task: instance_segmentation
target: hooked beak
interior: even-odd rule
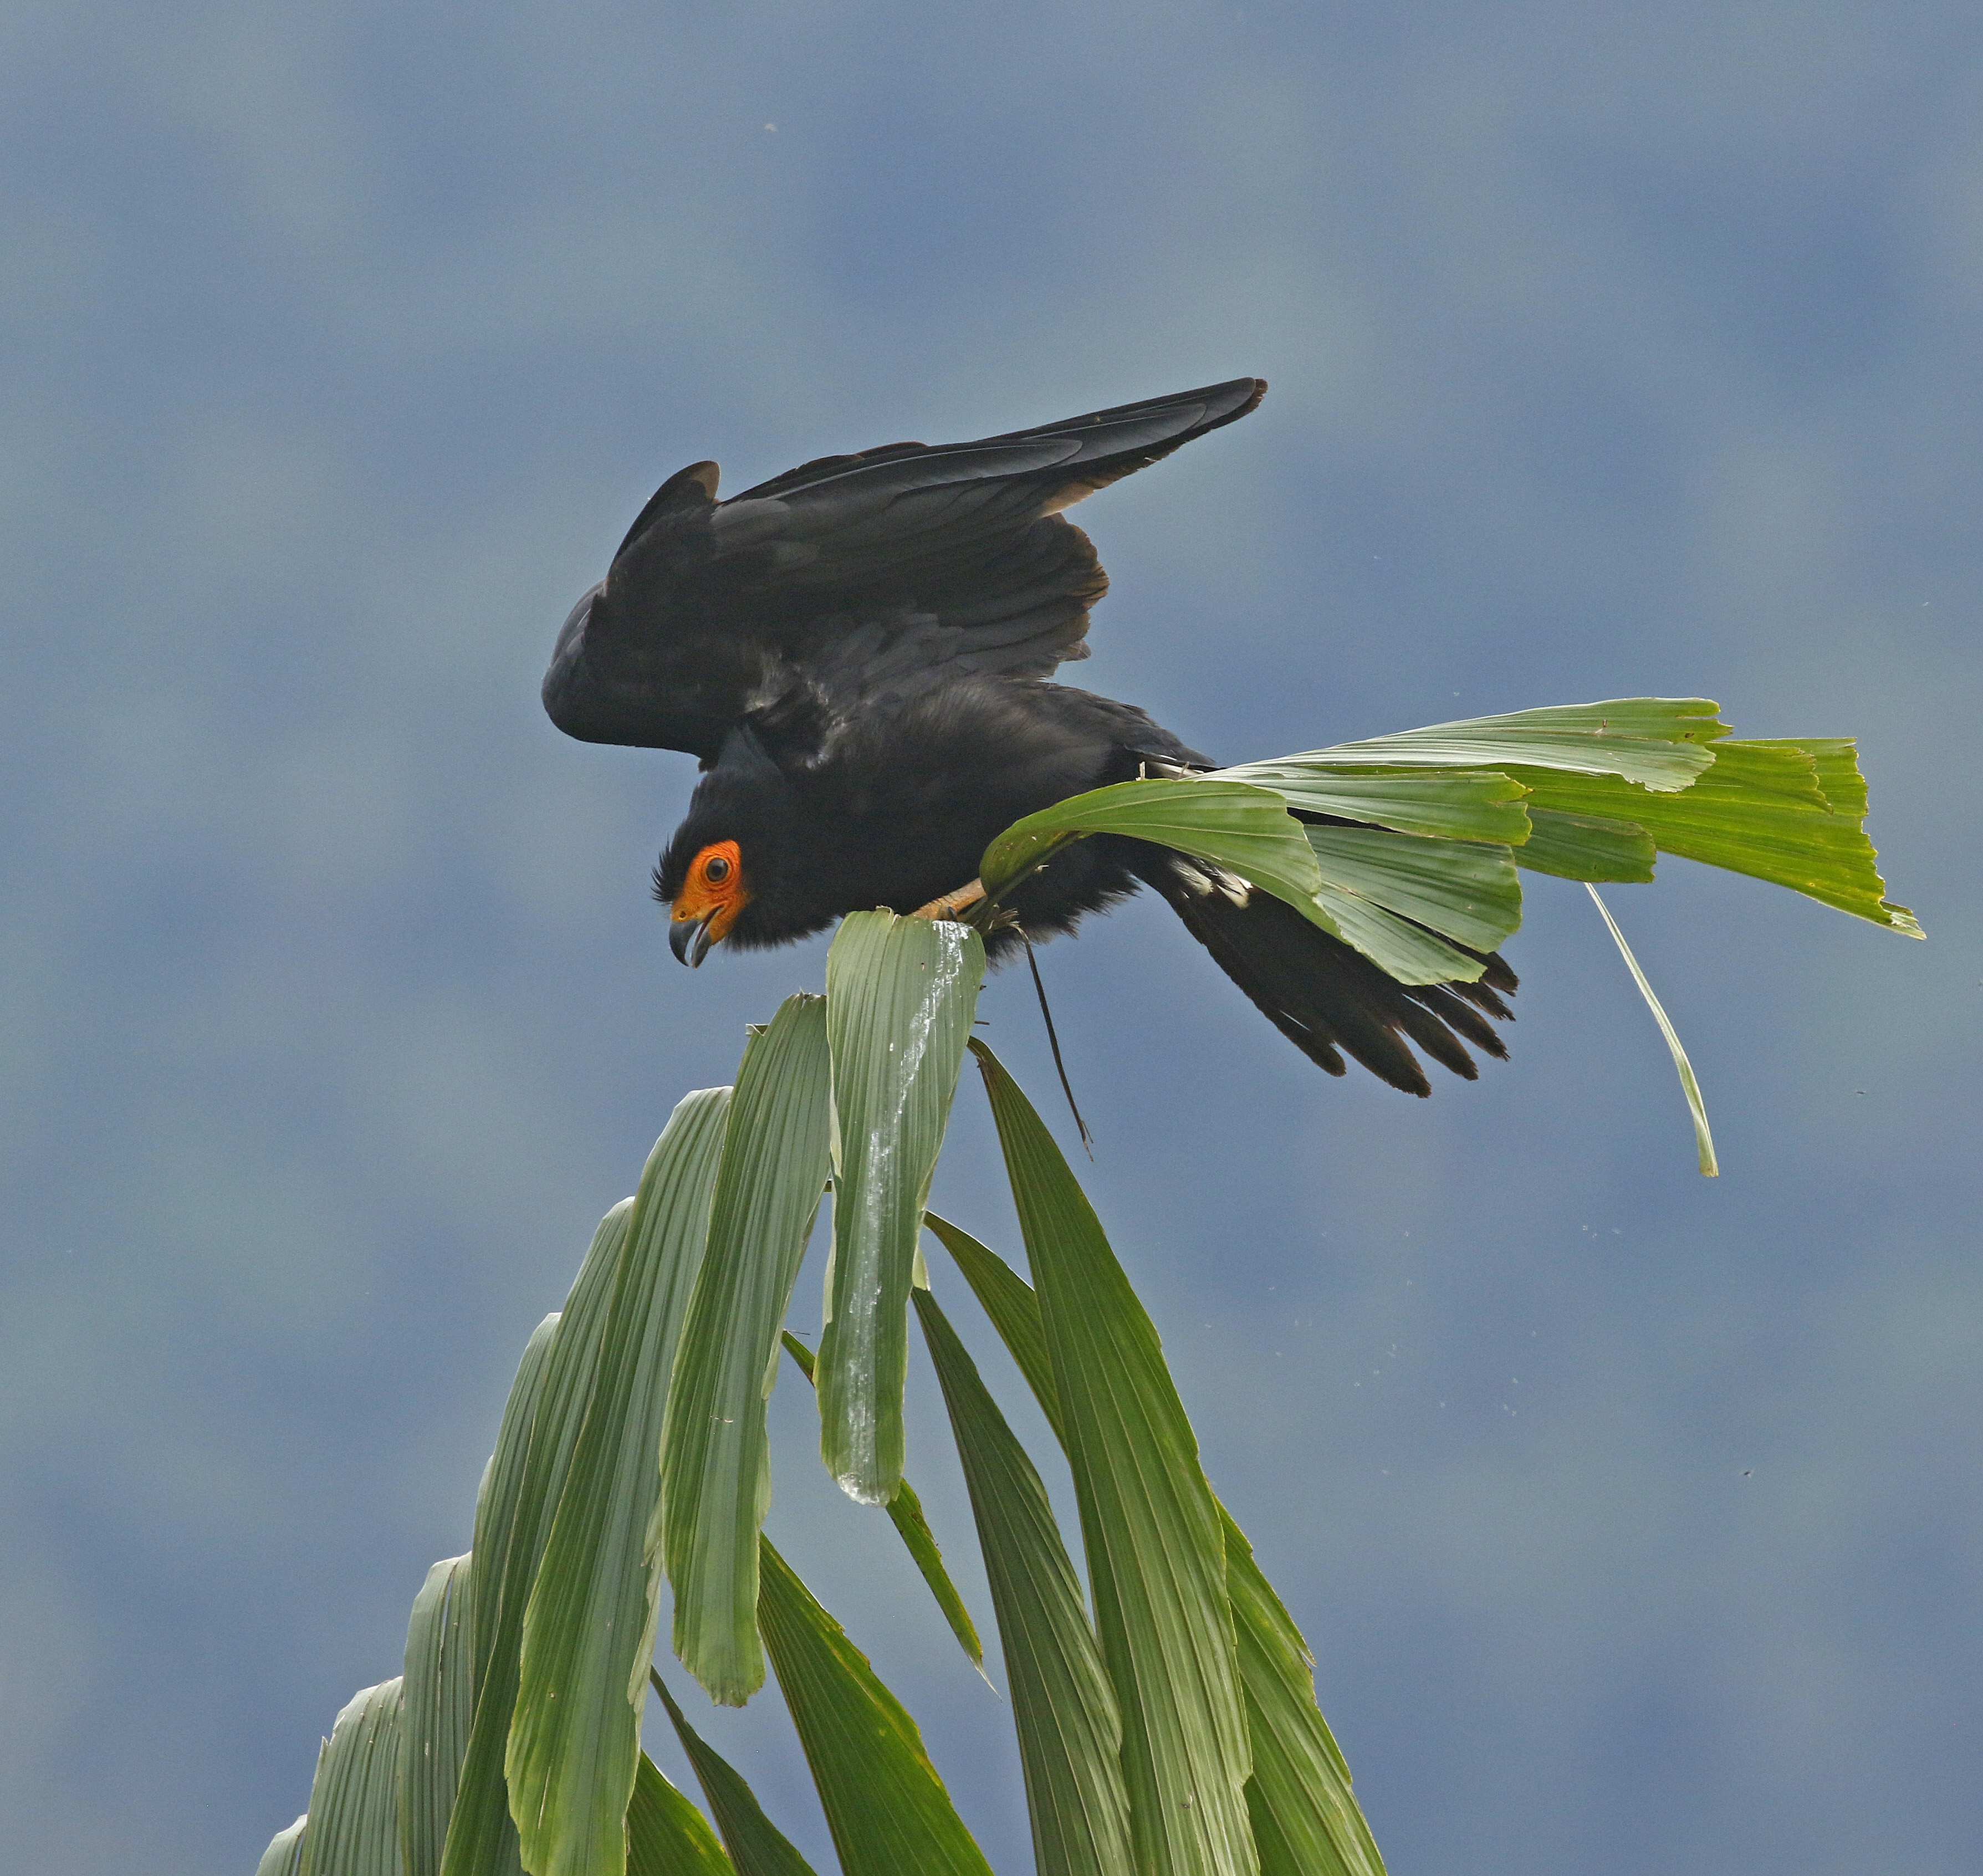
[[[693,968],[701,965],[713,946],[724,941],[750,901],[738,843],[731,840],[711,843],[698,852],[670,901],[670,945],[677,960]]]
[[[700,919],[678,918],[670,925],[670,947],[678,961],[693,968],[701,965],[717,938],[711,928],[719,915],[714,910]]]

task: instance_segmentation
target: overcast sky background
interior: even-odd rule
[[[1973,1223],[1982,1008],[1975,754],[1983,580],[1983,30],[1973,5],[868,5],[14,8],[0,25],[0,581],[10,630],[0,900],[0,1817],[19,1868],[151,1876],[247,1869],[303,1805],[318,1739],[355,1688],[396,1673],[405,1618],[429,1561],[466,1547],[475,1483],[532,1328],[682,1092],[730,1078],[746,1022],[818,985],[824,949],[715,961],[691,977],[668,957],[646,871],[686,798],[688,759],[560,738],[536,701],[556,627],[654,486],[713,455],[732,489],[828,450],[955,440],[1256,372],[1273,388],[1256,413],[1082,510],[1115,585],[1082,681],[1232,761],[1466,714],[1637,693],[1711,695],[1751,735],[1856,734],[1891,890],[1930,933],[1917,945],[1755,883],[1667,862],[1611,901],[1690,1045],[1726,1175],[1702,1182],[1666,1056],[1580,888],[1535,881],[1512,1063],[1419,1102],[1319,1075],[1258,1018],[1161,907],[1134,906],[1043,955],[1072,1072],[1099,1143],[1084,1175],[1158,1320],[1216,1481],[1316,1646],[1325,1706],[1395,1873],[1953,1876],[1983,1867],[1983,1280]],[[772,1530],[922,1720],[939,1767],[1002,1871],[1029,1866],[1004,1706],[964,1667],[884,1527],[821,1473],[788,1383]],[[818,1814],[773,1697],[711,1729],[824,1871]],[[938,1193],[965,1222],[1014,1249],[968,1082]],[[1045,1109],[1052,1081],[1023,978],[988,989],[989,1034]],[[919,1377],[914,1472],[954,1557],[968,1520]]]

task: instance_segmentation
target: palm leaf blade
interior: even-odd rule
[[[1122,1715],[1124,1769],[1138,1868],[1163,1876],[1252,1876],[1257,1865],[1243,1790],[1251,1766],[1225,1579],[1224,1545],[1218,1509],[1198,1463],[1196,1442],[1164,1363],[1159,1339],[1065,1162],[1030,1104],[981,1043],[971,1043],[985,1077],[1033,1273],[1081,1516],[1100,1640]]]
[[[663,1549],[674,1596],[675,1652],[717,1701],[742,1705],[764,1681],[764,1662],[757,1631],[758,1533],[771,1497],[765,1403],[775,1375],[777,1334],[824,1188],[828,1165],[830,1095],[824,998],[800,993],[788,999],[768,1028],[747,1047],[729,1109],[705,1252],[691,1299],[664,1419],[662,1442]]]
[[[621,1200],[601,1222],[562,1312],[539,1326],[520,1366],[478,1515],[471,1567],[471,1604],[478,1661],[484,1664],[442,1861],[443,1876],[483,1876],[521,1867],[503,1767],[517,1696],[525,1612],[591,1393],[599,1351],[634,1202]]]
[[[308,1824],[307,1813],[279,1832],[272,1839],[258,1864],[256,1876],[296,1876],[302,1855],[302,1841]]]
[[[995,898],[1066,840],[1095,833],[1115,834],[1163,844],[1232,870],[1248,880],[1306,909],[1319,881],[1313,857],[1279,794],[1217,777],[1165,777],[1112,784],[1075,797],[1014,824],[987,849],[980,870],[986,894]]]
[[[433,1876],[440,1867],[462,1760],[467,1745],[473,1709],[473,1667],[472,1557],[466,1555],[434,1563],[414,1603],[409,1624],[404,1664],[400,1781],[400,1834],[405,1876]]]
[[[1647,884],[1653,879],[1657,851],[1650,835],[1636,823],[1601,816],[1564,812],[1540,808],[1530,802],[1530,836],[1513,855],[1517,868],[1578,881]]]
[[[951,1222],[931,1212],[925,1216],[926,1223],[951,1255],[1021,1372],[1063,1449],[1067,1446],[1057,1389],[1036,1295],[1032,1287],[998,1254]]]
[[[834,1118],[834,1252],[818,1362],[822,1457],[830,1473],[858,1501],[887,1505],[901,1483],[909,1292],[923,1207],[942,1140],[984,970],[983,942],[965,925],[873,911],[844,918],[828,955],[827,1012]]]
[[[1280,793],[1292,808],[1426,837],[1520,844],[1527,835],[1527,820],[1522,786],[1505,774],[1456,769],[1410,771],[1331,769],[1300,757],[1241,764],[1215,771],[1215,777],[1242,781]]]
[[[1700,1170],[1704,1176],[1717,1176],[1719,1169],[1703,1098],[1697,1078],[1680,1038],[1611,913],[1593,885],[1587,887],[1619,950],[1635,985],[1648,1007],[1668,1047],[1679,1078],[1696,1135]]]
[[[1416,985],[1476,980],[1486,971],[1483,960],[1470,956],[1433,932],[1430,932],[1370,901],[1326,886],[1319,899],[1327,906],[1333,931],[1399,982]]]
[[[888,1516],[956,1639],[974,1666],[982,1674],[983,1647],[975,1624],[944,1562],[942,1554],[917,1493],[905,1477],[886,1506]],[[784,1347],[809,1383],[814,1381],[815,1360],[813,1352],[788,1330],[781,1336]]]
[[[396,1677],[356,1694],[339,1715],[313,1781],[299,1868],[299,1876],[397,1876],[401,1867],[398,1814],[400,1721],[403,1683]]]
[[[1328,770],[1365,767],[1436,766],[1508,771],[1508,764],[1525,763],[1577,773],[1620,775],[1657,790],[1683,789],[1714,760],[1710,745],[1731,732],[1717,720],[1719,706],[1708,701],[1631,697],[1580,705],[1549,707],[1427,727],[1276,759],[1277,764]]]
[[[1248,1791],[1261,1853],[1262,1876],[1383,1876],[1384,1864],[1351,1790],[1349,1770],[1315,1700],[1312,1660],[1299,1631],[1255,1560],[1251,1546],[1229,1514],[1224,1514],[1228,1575],[1255,1767]]]
[[[735,1867],[703,1814],[643,1752],[639,1755],[632,1792],[626,1816],[626,1866],[629,1876],[735,1876]]]
[[[844,1876],[992,1876],[988,1865],[959,1818],[928,1755],[915,1723],[767,1540],[764,1540],[760,1618],[764,1638],[821,1798]]]
[[[1305,830],[1326,885],[1370,902],[1473,948],[1491,952],[1520,927],[1522,891],[1510,847],[1450,841],[1376,828],[1311,826]]]
[[[1039,1476],[997,1407],[971,1358],[928,1290],[918,1288],[914,1299],[945,1399],[970,1494],[1002,1640],[1033,1834],[1036,1868],[1064,1876],[1114,1876],[1132,1866],[1128,1807],[1119,1763],[1121,1719],[1078,1582]]]
[[[1228,1593],[1233,1611],[1239,1670],[1245,1694],[1254,1769],[1246,1790],[1262,1876],[1382,1876],[1383,1862],[1351,1791],[1349,1771],[1315,1700],[1310,1657],[1297,1628],[1259,1567],[1244,1534],[1221,1506]],[[1060,1415],[1037,1299],[1032,1289],[998,1255],[958,1227],[932,1215],[928,1222],[951,1253],[1058,1433]]]
[[[640,1760],[639,1733],[658,1600],[658,1561],[650,1541],[660,1494],[658,1460],[664,1408],[682,1319],[703,1253],[729,1090],[694,1092],[680,1102],[649,1156],[634,1202],[602,1332],[596,1379],[524,1617],[517,1704],[505,1758],[513,1813],[522,1823],[522,1860],[535,1876],[608,1876],[625,1857],[625,1821]]]
[[[500,1627],[497,1618],[502,1576],[500,1557],[506,1553],[517,1522],[517,1500],[523,1486],[526,1459],[550,1345],[560,1320],[560,1312],[553,1312],[542,1320],[527,1341],[506,1404],[494,1449],[479,1485],[473,1529],[476,1547],[470,1551],[471,1576],[469,1613],[473,1637],[473,1688],[477,1700],[487,1681]]]
[[[1763,879],[1908,936],[1923,935],[1911,911],[1886,899],[1874,848],[1863,831],[1867,794],[1848,741],[1816,738],[1817,751],[1787,741],[1727,741],[1716,746],[1714,764],[1681,794],[1656,793],[1613,777],[1570,776],[1540,770],[1514,771],[1532,788],[1533,808],[1610,821],[1644,831],[1659,851]]]
[[[694,1730],[658,1674],[650,1676],[697,1778],[737,1876],[814,1876],[805,1859],[767,1817],[743,1777]]]

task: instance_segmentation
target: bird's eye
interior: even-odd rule
[[[705,881],[711,884],[720,884],[727,878],[732,868],[730,861],[723,855],[712,856],[705,862],[703,871]]]

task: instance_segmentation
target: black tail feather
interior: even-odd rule
[[[1310,1059],[1334,1076],[1345,1074],[1345,1052],[1393,1087],[1423,1097],[1431,1086],[1407,1039],[1456,1075],[1473,1081],[1479,1072],[1466,1043],[1496,1058],[1506,1058],[1506,1048],[1485,1019],[1513,1020],[1501,995],[1517,989],[1517,976],[1497,954],[1485,958],[1487,968],[1478,981],[1410,986],[1400,984],[1353,948],[1319,928],[1280,899],[1255,890],[1240,904],[1188,859],[1151,848],[1133,862],[1136,873],[1157,889],[1248,998]]]
[[[1408,986],[1405,994],[1432,1012],[1450,1030],[1496,1059],[1507,1059],[1507,1051],[1504,1042],[1470,1002],[1453,992],[1467,986],[1453,985]],[[1513,1021],[1512,1014],[1499,997],[1489,991],[1484,1005],[1501,1021]]]

